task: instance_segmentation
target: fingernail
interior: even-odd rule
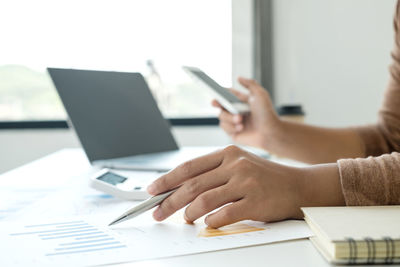
[[[150,184],[147,188],[147,192],[153,195],[155,194],[156,186],[155,187],[154,183]]]
[[[184,220],[185,220],[187,224],[194,224],[194,221],[189,219],[187,215],[186,216],[186,212],[185,210],[184,216]]]
[[[240,124],[241,125],[236,125],[235,128],[237,131],[241,131],[243,126]]]
[[[185,211],[184,215],[184,219],[187,223],[191,223],[191,222],[187,216]]]
[[[160,208],[159,208],[158,208],[154,211],[153,215],[154,219],[158,221],[165,219],[162,217],[164,217],[163,212]]]
[[[209,215],[205,217],[204,221],[206,225],[209,225],[208,221],[209,219]]]

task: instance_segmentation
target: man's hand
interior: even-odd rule
[[[299,208],[302,202],[299,197],[300,183],[302,176],[301,169],[280,165],[263,159],[240,149],[235,146],[228,146],[226,148],[184,163],[158,179],[148,187],[148,192],[153,195],[167,191],[176,187],[181,186],[178,190],[162,202],[160,206],[155,210],[153,215],[156,220],[164,220],[178,210],[189,204],[185,212],[185,218],[188,222],[192,222],[201,217],[219,208],[219,210],[206,217],[205,223],[210,226],[216,228],[246,219],[269,222],[292,218],[302,218],[302,214]]]
[[[243,78],[239,78],[239,82],[248,90],[248,94],[232,89],[231,90],[240,100],[249,104],[250,108],[250,113],[246,115],[234,115],[225,110],[216,100],[213,100],[212,105],[221,109],[219,117],[221,128],[236,142],[246,145],[262,148],[267,148],[266,146],[270,140],[279,129],[280,125],[280,121],[274,109],[267,91],[255,81]]]

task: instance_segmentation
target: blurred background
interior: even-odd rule
[[[181,69],[181,65],[198,66],[223,86],[241,89],[236,80],[238,76],[255,78],[269,91],[276,106],[289,105],[301,105],[306,112],[305,123],[334,127],[374,123],[389,76],[390,53],[393,43],[393,19],[395,0],[380,1],[376,0],[201,0],[79,0],[0,0],[0,30],[1,34],[0,57],[0,173],[60,149],[80,146],[75,134],[66,124],[67,116],[46,71],[46,67],[52,67],[141,72],[147,80],[162,112],[170,121],[175,135],[181,145],[225,145],[232,141],[218,128],[217,111],[210,104],[212,96],[194,83]]]

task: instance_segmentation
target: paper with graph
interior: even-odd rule
[[[152,220],[148,213],[137,218],[113,227],[106,226],[114,215],[107,214],[56,219],[49,219],[39,222],[25,222],[24,224],[10,223],[5,222],[0,224],[0,249],[5,257],[1,257],[0,266],[29,266],[33,265],[48,266],[82,266],[117,263],[183,255],[262,244],[311,236],[311,232],[303,221],[287,221],[270,224],[265,224],[260,222],[246,221],[218,229],[209,229],[201,222],[193,224],[186,224],[179,213],[164,222],[159,223]]]

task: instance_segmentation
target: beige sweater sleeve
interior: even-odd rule
[[[400,154],[394,151],[400,152],[400,34],[399,30],[400,26],[400,0],[397,4],[396,12],[394,20],[395,38],[395,45],[392,54],[393,63],[390,67],[391,76],[388,87],[385,93],[383,105],[379,113],[379,118],[376,125],[355,128],[364,144],[365,155],[370,157],[363,159],[343,159],[338,161],[339,170],[344,197],[347,205],[379,205],[400,204]]]

